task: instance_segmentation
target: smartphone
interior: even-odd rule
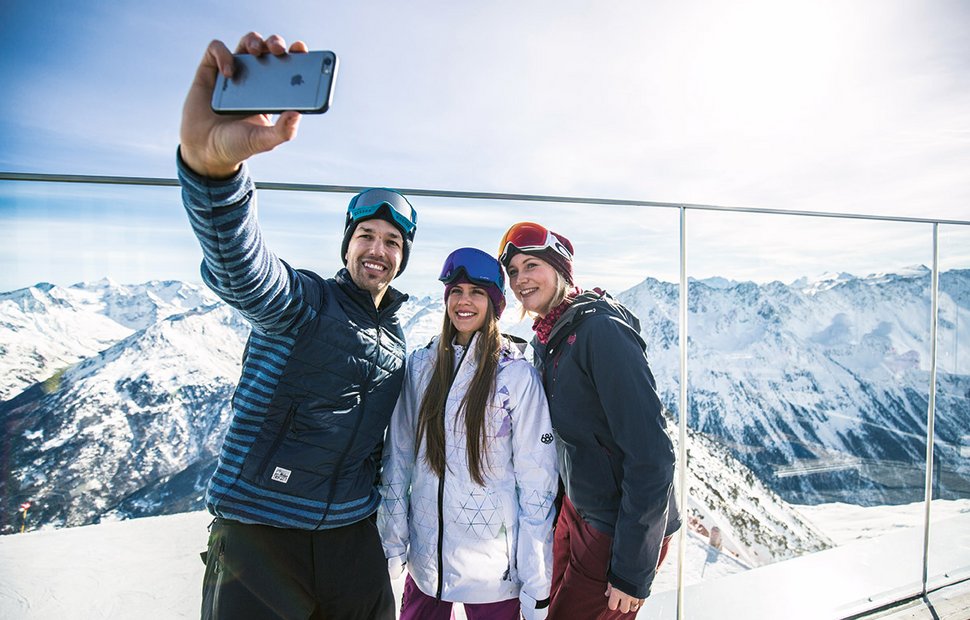
[[[330,107],[338,64],[337,56],[332,51],[312,51],[307,53],[292,53],[279,56],[268,54],[257,56],[246,54],[234,54],[235,64],[234,76],[229,79],[219,74],[211,102],[212,111],[222,114],[237,114],[280,113],[291,109],[306,114],[317,114],[326,112]]]

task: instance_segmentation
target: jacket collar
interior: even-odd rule
[[[587,315],[596,311],[596,307],[590,307],[601,300],[609,298],[608,294],[604,291],[597,289],[583,292],[577,296],[573,302],[560,318],[554,326],[549,337],[548,344],[551,345],[561,336],[574,331],[573,324],[577,325],[585,319]]]
[[[602,313],[610,314],[628,324],[634,332],[639,332],[640,328],[639,321],[630,311],[616,301],[604,290],[596,288],[582,292],[554,326],[549,339],[547,348],[551,349],[563,337],[575,331],[581,322],[593,314]]]
[[[469,373],[473,375],[477,368],[478,349],[481,345],[480,332],[476,332],[472,337],[468,345],[460,345],[452,343],[453,362],[456,364],[457,372],[462,374]],[[524,352],[527,345],[526,341],[519,338],[502,334],[499,362],[500,369],[505,363],[516,359],[525,358]],[[430,352],[436,352],[442,336],[439,332],[429,343],[426,347]]]
[[[368,311],[375,311],[372,294],[370,292],[357,286],[346,268],[342,268],[335,274],[334,279],[343,291],[355,302]],[[401,292],[394,288],[389,286],[381,301],[380,306],[376,308],[377,314],[394,313],[408,299],[408,295]]]

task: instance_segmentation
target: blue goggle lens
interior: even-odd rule
[[[348,224],[374,215],[383,207],[387,206],[389,213],[394,220],[405,232],[412,239],[416,228],[417,215],[415,210],[403,195],[393,191],[379,188],[368,190],[356,196],[347,211]]]
[[[445,261],[439,279],[442,283],[448,284],[454,281],[463,273],[471,282],[485,286],[490,285],[496,286],[504,296],[505,278],[501,266],[495,258],[483,251],[473,248],[461,248],[452,252]]]

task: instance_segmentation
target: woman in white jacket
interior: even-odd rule
[[[503,269],[493,257],[475,248],[460,248],[446,259],[440,278],[445,284],[446,313],[441,334],[408,357],[405,383],[390,424],[384,450],[379,524],[391,576],[398,576],[406,563],[407,572],[400,619],[450,619],[453,602],[462,602],[469,620],[544,619],[549,596],[554,502],[558,486],[557,460],[546,398],[540,377],[512,340],[499,332],[498,319],[505,306]]]

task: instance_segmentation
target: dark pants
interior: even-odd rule
[[[219,518],[211,526],[203,588],[202,619],[305,620],[348,620],[395,619],[394,597],[375,521],[372,517],[337,529],[310,531],[244,524]]]
[[[409,574],[405,581],[400,620],[449,620],[453,618],[453,602],[439,600],[422,592],[417,586]],[[474,604],[464,603],[463,607],[468,620],[519,620],[520,616],[519,610],[520,606],[517,598],[490,603]]]
[[[608,599],[605,595],[608,583],[607,574],[611,556],[612,537],[595,529],[583,520],[567,497],[564,497],[554,536],[552,587],[548,620],[612,620],[635,618],[636,612],[623,613],[618,610],[612,611],[607,608]],[[658,568],[666,556],[671,536],[664,538],[658,561]]]

